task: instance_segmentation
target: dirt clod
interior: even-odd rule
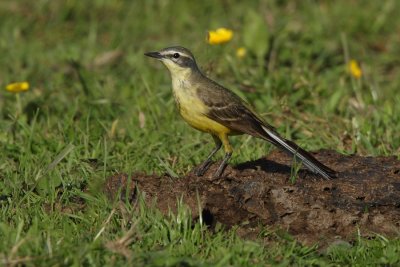
[[[176,209],[177,199],[182,196],[185,203],[192,211],[194,217],[199,216],[199,199],[204,221],[212,227],[217,222],[229,227],[237,225],[242,236],[253,236],[254,231],[259,225],[286,230],[299,241],[306,244],[318,242],[327,243],[336,240],[353,240],[359,228],[363,236],[378,233],[387,236],[400,236],[400,162],[394,157],[363,157],[354,155],[346,156],[330,151],[321,151],[314,154],[317,159],[339,172],[337,179],[325,180],[303,169],[299,171],[298,177],[293,184],[290,180],[292,158],[277,150],[267,157],[233,166],[228,166],[224,173],[224,177],[214,180],[210,178],[219,164],[214,164],[202,178],[191,173],[179,179],[163,176],[136,174],[129,175],[121,174],[109,177],[104,190],[113,198],[119,193],[123,198],[135,199],[136,186],[143,193],[148,201],[156,201],[157,207],[164,213]]]

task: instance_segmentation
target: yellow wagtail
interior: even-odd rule
[[[218,177],[222,174],[233,151],[228,139],[228,135],[248,134],[268,141],[299,159],[305,166],[313,172],[319,174],[327,179],[335,177],[336,173],[331,169],[318,161],[310,154],[291,141],[280,136],[273,127],[263,121],[242,99],[232,92],[202,74],[197,65],[194,56],[188,49],[178,46],[165,48],[158,52],[149,52],[144,55],[151,57],[161,60],[169,70],[172,78],[172,85],[174,97],[179,111],[181,115],[188,124],[198,130],[211,134],[215,142],[216,146],[205,160],[196,171],[197,176],[202,176],[209,167],[213,156],[223,145],[225,150],[225,155],[221,164],[213,176]]]

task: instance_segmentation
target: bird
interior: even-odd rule
[[[194,173],[198,176],[203,176],[209,168],[212,162],[213,156],[224,146],[225,154],[221,163],[213,175],[214,179],[220,177],[223,173],[232,155],[233,150],[228,137],[234,135],[247,134],[267,141],[293,156],[303,164],[312,172],[321,176],[326,179],[330,179],[336,177],[336,172],[320,162],[313,156],[295,143],[282,137],[273,126],[267,123],[254,111],[250,105],[233,92],[207,77],[201,72],[191,51],[181,46],[171,46],[155,52],[147,52],[143,54],[161,61],[169,70],[172,81],[172,90],[179,113],[188,124],[198,130],[209,134],[214,138],[215,146],[204,162],[203,161]]]

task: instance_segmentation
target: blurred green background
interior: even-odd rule
[[[377,1],[357,0],[319,1],[131,1],[44,1],[0,1],[0,87],[0,150],[0,259],[2,264],[17,263],[28,265],[117,265],[131,261],[141,265],[232,265],[297,264],[301,265],[358,264],[399,264],[399,239],[387,240],[384,236],[371,241],[359,239],[344,250],[335,248],[322,253],[315,247],[304,247],[289,239],[274,234],[273,249],[261,236],[258,242],[243,241],[233,231],[210,234],[198,224],[192,225],[189,214],[182,208],[185,225],[180,224],[172,217],[164,218],[150,207],[110,203],[100,189],[106,177],[116,172],[168,173],[172,176],[184,175],[206,156],[213,144],[209,137],[188,127],[178,115],[172,97],[170,76],[163,65],[145,57],[143,53],[174,45],[182,45],[192,50],[203,72],[249,101],[262,116],[285,136],[292,139],[309,150],[332,149],[346,154],[377,155],[400,155],[400,74],[400,1]],[[236,150],[231,164],[259,158],[267,154],[273,148],[262,141],[243,136],[232,138]],[[234,33],[232,41],[219,45],[211,45],[206,42],[207,32],[221,27],[231,29]],[[136,225],[133,235],[134,242],[116,249],[109,243],[127,233],[131,224]],[[4,90],[9,83],[29,81],[30,90],[16,94]],[[363,73],[358,78],[348,69],[353,59]],[[239,48],[247,50],[243,57],[236,56]]]

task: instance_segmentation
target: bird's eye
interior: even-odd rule
[[[180,54],[178,53],[174,53],[173,56],[173,58],[179,58],[180,56]]]

